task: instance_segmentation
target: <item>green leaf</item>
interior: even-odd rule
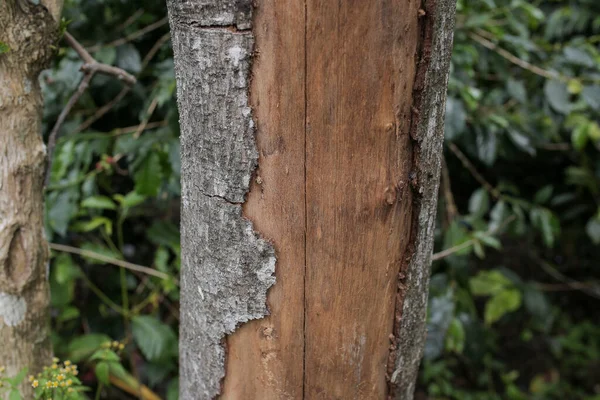
[[[474,277],[469,280],[471,291],[475,296],[487,296],[494,295],[502,291],[506,288],[512,286],[512,282],[499,271],[497,270],[491,270],[487,271],[481,271]]]
[[[167,387],[167,391],[166,400],[179,400],[179,377],[172,379],[169,383]]]
[[[445,129],[445,140],[450,141],[456,140],[458,138],[463,134],[466,128],[466,121],[467,115],[463,103],[458,99],[452,97],[448,97],[446,104]]]
[[[101,361],[114,362],[119,362],[120,360],[119,356],[112,350],[104,348],[103,348],[94,352],[94,353],[90,358],[91,361],[97,360]]]
[[[136,343],[146,358],[150,361],[155,361],[162,360],[174,354],[169,354],[173,345],[177,340],[176,336],[171,327],[163,323],[156,318],[149,316],[136,316],[132,322],[132,331],[134,339]]]
[[[54,277],[57,283],[61,284],[65,284],[74,280],[81,276],[81,272],[78,267],[74,263],[72,257],[68,254],[64,253],[60,253],[55,259],[53,264],[54,272]]]
[[[490,325],[497,321],[506,314],[515,311],[521,306],[522,298],[521,293],[516,289],[509,289],[501,291],[495,295],[486,303],[484,313],[484,320],[486,324]]]
[[[134,74],[136,74],[141,71],[141,58],[139,52],[132,44],[128,43],[117,47],[117,59],[116,64],[118,67],[128,71]]]
[[[551,185],[547,185],[542,188],[535,193],[534,198],[534,202],[538,203],[539,204],[543,204],[547,203],[550,199],[552,195],[553,191],[553,186]]]
[[[524,304],[527,311],[533,316],[541,320],[547,319],[550,311],[550,307],[549,303],[544,294],[535,288],[530,286],[526,286],[524,293]]]
[[[81,206],[86,208],[107,209],[114,210],[117,208],[113,201],[109,198],[105,196],[94,196],[86,198],[82,201]]]
[[[73,225],[73,230],[77,231],[88,232],[92,231],[102,226],[103,226],[107,234],[112,234],[113,221],[108,218],[100,216],[97,216],[88,221],[80,221]]]
[[[462,322],[458,318],[454,318],[449,325],[448,330],[446,336],[446,344],[445,346],[448,351],[460,354],[463,352],[466,334]]]
[[[22,398],[18,390],[16,389],[12,389],[9,394],[9,400],[22,400]]]
[[[544,242],[547,247],[553,247],[556,237],[560,230],[560,223],[558,219],[549,209],[536,207],[530,211],[530,217],[534,226],[541,232]]]
[[[484,188],[480,188],[473,193],[469,201],[469,212],[475,216],[480,217],[484,215],[489,209],[489,194]]]
[[[573,129],[571,136],[571,142],[573,146],[576,150],[580,151],[584,149],[587,143],[589,138],[587,133],[588,129],[588,124],[580,124]]]
[[[110,385],[109,373],[110,369],[109,364],[108,362],[103,361],[96,364],[95,369],[95,373],[99,381],[100,382],[105,385]]]
[[[135,191],[141,195],[156,196],[162,183],[162,173],[159,156],[154,152],[150,152],[140,164],[134,175],[135,185]]]
[[[62,311],[57,318],[57,320],[63,322],[71,320],[76,318],[79,317],[80,313],[79,309],[73,306],[69,306],[63,310]]]
[[[13,378],[8,380],[12,383],[13,386],[17,386],[21,384],[27,374],[28,369],[26,367],[22,369],[21,369],[17,375]]]
[[[521,133],[514,129],[507,129],[508,136],[517,148],[531,155],[532,156],[536,155],[536,150],[534,146],[533,146],[529,137]]]
[[[476,240],[473,243],[473,249],[475,254],[478,258],[483,259],[485,258],[485,251],[480,241]]]
[[[546,99],[553,109],[560,113],[567,115],[571,110],[570,95],[568,91],[567,86],[565,83],[555,80],[547,80],[544,87],[544,91]]]
[[[563,50],[566,60],[572,64],[579,65],[587,67],[594,67],[596,64],[595,60],[585,51],[575,47],[570,46],[566,47]]]
[[[584,87],[582,93],[582,97],[591,108],[597,111],[600,111],[600,85],[597,84],[593,85]]]
[[[10,51],[10,47],[5,43],[0,41],[0,54],[6,53]]]
[[[499,251],[502,247],[501,242],[496,238],[488,234],[486,234],[482,232],[478,232],[474,235],[478,240],[486,246],[491,247]]]
[[[596,245],[600,244],[600,220],[596,217],[592,217],[587,223],[585,229],[588,236],[595,245]]]
[[[103,63],[109,65],[113,65],[117,57],[117,52],[115,48],[111,46],[107,46],[109,47],[103,47],[99,50],[94,53],[94,57],[98,62]]]
[[[129,208],[137,206],[145,201],[146,197],[134,191],[131,191],[125,196],[118,194],[114,195],[115,200],[119,202],[121,207],[125,208]]]
[[[78,363],[89,358],[94,352],[100,348],[103,344],[111,341],[110,337],[104,334],[92,333],[76,337],[69,342],[67,354],[68,354],[68,359],[75,363]]]

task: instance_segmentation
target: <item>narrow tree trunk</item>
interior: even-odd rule
[[[284,399],[411,399],[424,343],[427,288],[440,165],[444,109],[454,18],[454,0],[385,0],[381,1],[267,0],[215,1],[172,0],[168,3],[173,34],[182,134],[182,233],[181,399]]]
[[[2,0],[0,4],[0,41],[9,47],[8,53],[0,54],[0,343],[0,364],[6,367],[8,376],[14,376],[26,366],[30,373],[35,373],[50,362],[52,348],[49,338],[49,289],[47,279],[48,249],[44,233],[43,216],[43,178],[45,167],[45,149],[41,135],[42,99],[38,79],[39,72],[47,65],[54,53],[58,30],[57,18],[58,10],[53,8],[54,15],[44,5],[34,5],[28,1]],[[22,384],[22,398],[33,398],[32,388],[28,382]]]

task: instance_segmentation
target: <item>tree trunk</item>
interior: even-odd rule
[[[43,203],[43,178],[45,167],[45,149],[41,134],[42,101],[38,78],[39,73],[50,62],[58,36],[58,26],[56,19],[60,11],[55,1],[50,11],[44,6],[20,0],[1,0],[0,5],[0,41],[7,45],[10,50],[0,55],[0,315],[0,364],[6,367],[6,375],[14,376],[26,366],[31,374],[39,372],[43,366],[50,363],[52,350],[49,338],[49,288],[47,280],[48,250],[44,232]],[[33,398],[31,386],[25,379],[21,387],[23,398]]]
[[[180,351],[181,399],[357,399],[412,398],[425,337],[427,289],[441,157],[445,100],[454,21],[454,0],[306,1],[281,0],[168,0],[173,35],[182,137],[182,285]]]

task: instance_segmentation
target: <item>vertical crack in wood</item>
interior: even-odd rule
[[[415,385],[426,337],[426,315],[428,294],[429,272],[432,251],[443,140],[443,129],[446,94],[453,38],[455,11],[456,4],[455,0],[423,0],[423,6],[417,17],[421,19],[422,29],[419,55],[413,95],[413,113],[411,127],[411,136],[413,143],[413,170],[410,175],[414,201],[411,241],[399,277],[399,285],[394,326],[394,342],[390,356],[389,399],[411,400],[414,395]]]
[[[212,399],[220,393],[225,372],[226,350],[223,345],[225,338],[242,323],[269,315],[266,304],[268,289],[275,283],[274,272],[276,262],[274,248],[253,230],[251,222],[243,217],[242,208],[258,158],[255,139],[255,127],[249,102],[250,76],[254,38],[249,29],[252,25],[252,5],[250,0],[170,0],[168,4],[174,53],[181,132],[182,184],[181,239],[182,256],[180,350],[181,379],[180,397],[186,399]],[[218,29],[232,26],[236,29]]]
[[[304,73],[303,82],[304,80],[304,172],[304,250],[304,269],[303,294],[304,304],[303,327],[303,344],[302,367],[302,400],[306,395],[306,358],[307,318],[307,298],[306,291],[307,288],[306,281],[308,257],[307,240],[308,218],[308,206],[307,201],[308,195],[307,190],[308,186],[307,181],[307,150],[308,120],[307,114],[308,106],[308,87],[307,83],[308,71],[308,53],[307,49],[308,23],[308,9],[307,0],[304,0]]]

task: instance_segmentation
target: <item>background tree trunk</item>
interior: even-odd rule
[[[0,55],[0,343],[0,364],[6,367],[8,376],[15,376],[22,368],[27,367],[30,373],[35,373],[50,362],[52,350],[49,338],[49,288],[47,279],[48,249],[44,233],[43,214],[43,179],[45,168],[45,149],[41,134],[42,101],[38,78],[39,73],[50,62],[58,36],[58,17],[61,8],[56,1],[47,4],[50,10],[43,5],[35,5],[28,1],[2,0],[0,4],[0,41],[9,47],[9,51]],[[25,380],[22,385],[22,398],[34,398],[30,384]]]
[[[425,336],[427,289],[442,145],[444,108],[454,20],[454,0],[354,2],[258,0],[224,1],[169,0],[168,4],[173,35],[182,137],[182,286],[180,352],[181,358],[181,398],[282,399],[314,398],[341,399],[399,398],[411,400]]]

